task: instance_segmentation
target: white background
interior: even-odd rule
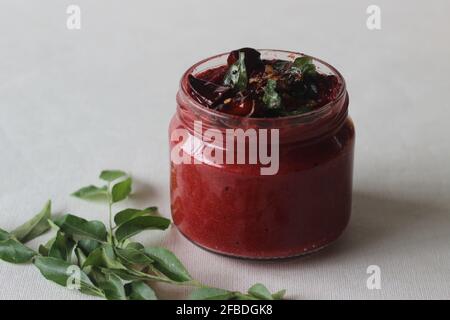
[[[242,290],[257,282],[263,282],[273,291],[286,288],[290,299],[309,299],[450,298],[450,193],[449,92],[450,60],[448,1],[286,1],[189,0],[179,1],[44,0],[38,1],[2,0],[0,6],[0,226],[8,231],[38,212],[48,198],[53,200],[55,214],[68,212],[106,221],[106,208],[74,199],[67,195],[81,186],[96,182],[97,173],[103,168],[124,168],[136,178],[136,193],[125,205],[140,207],[158,205],[164,215],[169,216],[167,125],[175,107],[175,97],[181,73],[196,61],[211,55],[245,46],[301,51],[322,58],[337,67],[346,78],[351,99],[350,111],[357,128],[353,216],[347,232],[336,244],[321,252],[306,258],[271,262],[260,262],[230,259],[202,251],[181,237],[175,229],[152,237],[147,233],[139,238],[147,245],[162,243],[175,251],[195,277],[213,286]],[[0,261],[0,299],[82,299],[87,297],[48,282],[31,266],[13,266]],[[82,30],[70,32],[66,27],[66,7],[77,3],[82,9]],[[366,27],[366,7],[377,3],[382,9],[382,31],[369,31]],[[380,265],[382,273],[382,290],[368,290],[366,268],[372,264]],[[160,298],[181,298],[187,293],[184,289],[160,287]]]

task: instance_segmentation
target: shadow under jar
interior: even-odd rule
[[[181,233],[192,242],[214,252],[236,257],[260,259],[270,259],[297,256],[315,251],[331,243],[341,235],[350,220],[351,207],[354,143],[354,126],[348,114],[348,96],[343,78],[337,70],[321,60],[312,59],[318,71],[336,76],[340,84],[340,91],[334,100],[316,110],[299,115],[276,118],[256,118],[242,117],[226,114],[207,108],[195,100],[190,92],[188,78],[190,74],[196,75],[208,70],[226,65],[227,53],[198,62],[183,75],[177,98],[177,110],[171,121],[169,131],[171,155],[176,149],[186,161],[180,163],[171,159],[171,179],[170,183],[172,216],[175,224]],[[213,149],[217,152],[230,151],[225,148],[204,141],[194,133],[194,121],[202,121],[202,132],[212,128],[221,131],[225,140],[225,129],[279,129],[279,171],[273,175],[261,175],[260,164],[218,164],[203,153],[206,147]],[[273,50],[260,50],[262,59],[273,59],[292,60],[302,55],[298,53]],[[181,128],[186,134],[182,139],[177,133]]]

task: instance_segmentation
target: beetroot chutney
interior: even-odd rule
[[[193,77],[217,83],[216,78],[222,79],[230,63],[229,54],[223,54],[201,61],[192,67],[183,75],[177,98],[177,111],[171,121],[169,131],[171,152],[181,140],[174,141],[172,134],[178,129],[185,129],[188,133],[187,139],[195,148],[181,148],[182,156],[192,160],[188,163],[176,163],[171,159],[171,209],[174,222],[183,235],[196,244],[211,251],[231,256],[261,259],[280,258],[300,255],[320,249],[338,238],[348,224],[351,208],[354,144],[354,126],[348,114],[348,96],[343,78],[337,70],[323,61],[309,57],[320,75],[326,75],[334,81],[332,90],[336,89],[331,100],[306,110],[303,105],[297,108],[273,109],[278,113],[269,117],[259,109],[254,110],[261,98],[252,98],[252,110],[248,109],[245,100],[243,105],[246,116],[237,112],[226,112],[228,102],[234,103],[236,96],[228,96],[215,104],[199,99],[192,87]],[[209,143],[197,139],[194,134],[194,121],[202,121],[202,130],[217,129],[224,133],[226,129],[279,129],[279,171],[273,175],[260,175],[261,164],[216,164],[206,156],[199,160],[198,155]],[[305,56],[298,53],[273,50],[260,50],[261,58],[267,61],[292,61]],[[262,97],[272,106],[277,96]],[[265,90],[274,93],[280,85]],[[240,99],[245,96],[240,92]]]

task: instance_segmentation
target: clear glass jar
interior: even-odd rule
[[[335,100],[316,110],[299,115],[279,118],[249,118],[224,114],[203,106],[192,97],[189,90],[188,75],[198,74],[206,70],[226,65],[227,54],[222,54],[202,61],[189,68],[183,76],[177,98],[177,110],[170,123],[169,133],[171,153],[181,140],[173,135],[180,128],[187,132],[186,145],[195,145],[195,148],[181,148],[182,156],[192,161],[188,163],[176,163],[171,159],[171,209],[174,222],[182,234],[192,242],[206,249],[230,256],[260,259],[280,258],[300,255],[320,249],[337,239],[347,226],[351,210],[353,163],[355,134],[352,121],[348,115],[348,96],[343,77],[335,68],[318,59],[313,59],[317,69],[322,73],[335,75],[341,84],[341,89]],[[279,171],[273,175],[260,175],[260,164],[217,164],[206,156],[199,157],[203,149],[212,145],[198,139],[194,132],[194,121],[202,121],[202,131],[212,128],[222,131],[232,128],[279,129]],[[291,52],[272,50],[260,50],[262,59],[275,59],[292,60],[302,54]]]

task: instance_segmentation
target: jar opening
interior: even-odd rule
[[[217,68],[226,65],[228,53],[224,53],[203,60],[189,68],[184,74],[181,80],[180,89],[177,95],[177,115],[188,129],[192,131],[194,122],[200,120],[203,124],[203,129],[213,128],[224,130],[229,128],[256,129],[279,129],[281,143],[286,143],[304,141],[309,143],[330,135],[341,127],[347,117],[348,99],[345,82],[342,76],[334,67],[319,59],[311,57],[318,71],[322,73],[335,75],[341,87],[334,100],[312,111],[296,115],[272,118],[256,118],[233,115],[211,109],[197,101],[191,94],[190,85],[188,79],[189,75],[195,75],[210,69]],[[262,59],[294,60],[298,57],[304,56],[304,54],[288,51],[264,49],[259,51]]]
[[[215,119],[227,122],[235,123],[239,122],[246,126],[257,127],[261,126],[266,127],[266,123],[270,122],[272,126],[277,126],[277,122],[285,126],[289,123],[305,123],[325,113],[340,101],[344,100],[346,92],[346,86],[345,81],[341,74],[334,67],[323,61],[317,58],[309,56],[320,73],[332,75],[337,78],[339,86],[339,90],[335,98],[331,101],[316,109],[296,115],[283,116],[279,117],[268,117],[254,118],[224,113],[210,108],[197,100],[193,96],[188,79],[189,75],[197,75],[207,70],[222,67],[227,65],[227,58],[229,53],[223,53],[203,60],[190,67],[184,74],[181,80],[180,87],[180,91],[183,96],[178,99],[182,99],[184,103],[196,113],[212,117]],[[292,61],[299,57],[306,56],[305,54],[289,51],[265,49],[259,49],[262,59],[270,60],[275,59]]]

